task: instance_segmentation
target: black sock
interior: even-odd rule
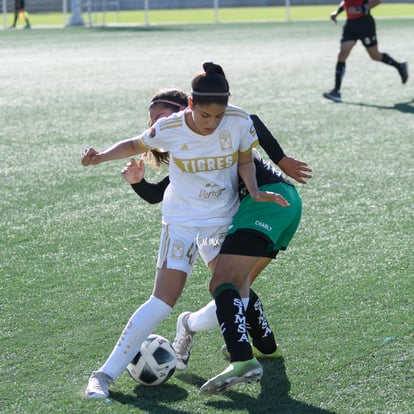
[[[231,362],[236,361],[245,361],[253,358],[253,356],[247,332],[246,323],[246,317],[243,304],[236,286],[230,283],[224,283],[216,288],[213,294],[217,308],[216,312],[220,328],[228,350],[231,356]]]
[[[269,325],[268,321],[264,312],[262,302],[256,293],[250,288],[249,303],[246,311],[247,327],[250,336],[251,336],[253,344],[259,351],[265,354],[270,354],[276,351],[277,347],[273,332]]]
[[[390,65],[398,69],[400,69],[399,68],[401,64],[393,59],[393,58],[386,53],[383,53],[382,56],[382,62],[388,65]]]
[[[338,61],[336,65],[335,76],[335,90],[340,91],[343,77],[344,77],[345,71],[345,62],[340,62]]]

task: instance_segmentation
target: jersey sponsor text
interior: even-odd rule
[[[223,169],[229,168],[237,162],[238,153],[234,151],[234,153],[227,156],[222,156],[199,158],[189,159],[185,159],[173,158],[176,165],[184,172],[192,173],[196,173],[206,171],[222,170]]]

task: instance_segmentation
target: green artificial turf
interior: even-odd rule
[[[408,414],[413,412],[413,226],[413,185],[414,99],[412,80],[403,86],[394,68],[371,61],[360,44],[348,59],[342,92],[344,101],[341,105],[325,100],[321,95],[332,88],[341,25],[325,22],[203,24],[57,30],[7,31],[0,34],[1,65],[0,136],[1,167],[0,283],[0,411],[7,413],[137,413],[174,414],[179,413]],[[179,87],[189,92],[191,80],[206,59],[222,64],[230,83],[233,103],[259,116],[274,133],[287,153],[310,163],[314,176],[307,185],[297,185],[303,200],[303,219],[290,248],[265,270],[255,284],[284,355],[284,360],[265,361],[262,384],[240,385],[224,395],[208,398],[197,394],[201,383],[227,366],[220,353],[222,338],[218,330],[197,335],[188,371],[175,374],[165,385],[153,388],[141,387],[124,373],[116,383],[108,401],[89,401],[82,397],[91,371],[99,367],[109,354],[130,315],[151,294],[160,229],[160,207],[140,201],[119,173],[126,160],[85,168],[79,163],[82,150],[90,145],[100,150],[119,140],[136,135],[147,127],[147,102],[160,87]],[[172,314],[155,331],[173,340],[177,316],[184,310],[196,310],[210,299],[208,292],[209,273],[200,260]],[[380,48],[399,60],[410,57],[414,35],[414,19],[389,19],[376,21]],[[167,172],[148,169],[148,179],[160,179]]]

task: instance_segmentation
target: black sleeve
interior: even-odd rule
[[[267,128],[257,115],[250,115],[257,133],[260,146],[264,149],[266,153],[276,165],[285,155],[284,151],[279,144],[277,140]]]
[[[155,204],[160,202],[163,200],[163,196],[166,189],[170,182],[169,177],[170,176],[166,176],[163,180],[157,183],[149,183],[144,179],[139,183],[131,184],[132,187],[137,194],[139,196],[146,201],[151,204]]]

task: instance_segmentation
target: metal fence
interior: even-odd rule
[[[90,25],[94,25],[94,20],[99,14],[101,23],[105,24],[105,14],[110,11],[118,14],[122,11],[142,10],[147,12],[150,10],[169,10],[201,8],[206,9],[215,9],[233,7],[257,7],[280,6],[288,8],[291,6],[310,5],[335,5],[339,3],[339,0],[196,0],[198,1],[190,0],[25,0],[26,9],[30,14],[43,13],[62,13],[62,24],[83,24],[83,19],[79,19],[81,15],[85,15]],[[0,11],[3,16],[4,29],[6,27],[7,17],[7,13],[13,13],[15,0],[0,0]],[[387,3],[412,3],[414,0],[387,0]]]
[[[183,9],[206,8],[212,8],[214,0],[154,0],[148,0],[148,6],[151,10],[166,9]],[[283,6],[287,3],[285,0],[218,0],[219,7],[252,7]],[[25,0],[26,7],[31,13],[46,12],[62,12],[64,0]],[[115,5],[121,10],[145,10],[146,6],[146,0],[117,0]],[[338,4],[340,0],[290,0],[291,6],[306,5],[317,5]],[[14,0],[0,0],[0,9],[2,13],[6,10],[10,12],[14,11]],[[386,3],[412,3],[414,0],[386,0]],[[95,3],[95,7],[103,7],[104,0],[91,0],[91,3]],[[109,8],[111,3],[115,3],[113,0],[105,0]],[[68,8],[70,11],[71,5],[71,0],[68,0]],[[85,4],[87,0],[82,0]]]

